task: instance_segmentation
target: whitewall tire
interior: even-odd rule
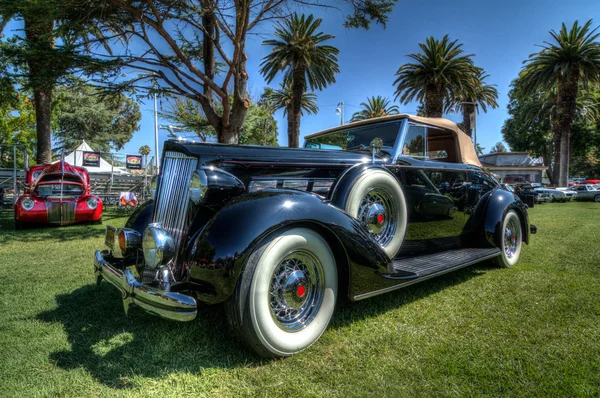
[[[279,234],[258,248],[250,255],[235,292],[228,304],[229,319],[236,334],[258,355],[268,358],[285,357],[302,351],[318,340],[329,324],[334,311],[337,295],[338,282],[336,265],[334,255],[325,240],[315,231],[305,228],[295,228]]]
[[[345,209],[347,213],[363,222],[376,240],[391,259],[396,255],[404,240],[407,222],[407,211],[405,198],[398,182],[390,173],[380,169],[369,169],[356,178],[347,199]]]
[[[513,210],[509,210],[505,216],[502,223],[502,228],[500,232],[498,246],[501,250],[501,255],[496,258],[497,265],[507,268],[513,266],[519,261],[523,240],[522,224],[519,215]]]

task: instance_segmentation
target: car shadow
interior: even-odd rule
[[[182,323],[160,319],[145,313],[139,308],[131,308],[129,316],[125,315],[120,294],[105,281],[100,286],[86,285],[68,294],[56,296],[57,307],[50,311],[39,314],[36,319],[53,324],[60,323],[66,334],[71,349],[58,351],[50,354],[50,361],[59,367],[68,370],[83,367],[98,381],[110,387],[120,389],[133,387],[129,376],[149,378],[160,378],[174,372],[197,373],[207,368],[229,368],[260,364],[261,360],[253,356],[238,343],[228,329],[222,306],[200,306],[196,321]]]
[[[268,363],[250,353],[235,337],[228,325],[222,305],[200,306],[197,318],[193,322],[181,323],[158,319],[133,306],[128,317],[124,313],[121,298],[115,288],[103,281],[100,286],[86,285],[68,294],[56,296],[57,308],[37,315],[38,320],[53,324],[62,324],[71,348],[49,354],[51,362],[66,370],[83,367],[98,381],[112,388],[122,389],[133,387],[131,376],[146,378],[162,378],[173,372],[185,372],[196,373],[208,368],[228,368],[258,366]],[[330,327],[339,328],[361,319],[372,317],[415,301],[484,273],[486,266],[469,268],[391,293],[355,303],[346,302],[338,308]]]

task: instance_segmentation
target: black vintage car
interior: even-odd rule
[[[528,243],[531,232],[526,207],[515,194],[499,188],[497,181],[481,168],[469,137],[447,120],[397,115],[345,125],[306,137],[305,148],[299,149],[166,141],[154,199],[139,207],[122,229],[107,227],[106,250],[95,252],[95,268],[98,284],[103,278],[121,290],[126,312],[132,304],[168,320],[189,321],[196,317],[198,305],[225,302],[231,327],[254,352],[264,357],[281,357],[297,353],[314,343],[325,330],[333,314],[336,301],[344,296],[356,301],[400,288],[488,259],[508,268],[518,261],[522,243]]]

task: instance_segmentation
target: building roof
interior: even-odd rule
[[[489,167],[517,167],[521,168],[526,167],[538,167],[544,168],[545,166],[541,163],[531,158],[527,152],[499,152],[479,156],[479,159],[484,166]]]

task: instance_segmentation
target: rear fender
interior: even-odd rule
[[[505,216],[510,210],[514,210],[519,216],[521,220],[523,235],[523,241],[527,244],[529,243],[530,231],[527,209],[526,205],[514,194],[505,190],[498,188],[483,195],[473,212],[466,225],[466,229],[471,231],[479,239],[479,245],[498,247],[496,237],[501,235],[502,223]]]
[[[222,302],[233,293],[238,279],[243,271],[247,258],[261,242],[286,229],[297,227],[305,227],[314,229],[326,239],[336,257],[337,265],[342,275],[348,274],[352,284],[353,269],[370,269],[369,275],[387,271],[390,260],[361,223],[329,203],[312,194],[291,190],[269,189],[240,196],[215,214],[202,230],[198,231],[190,240],[185,251],[184,264],[189,270],[189,281],[207,294],[198,293],[198,300],[210,303]]]

